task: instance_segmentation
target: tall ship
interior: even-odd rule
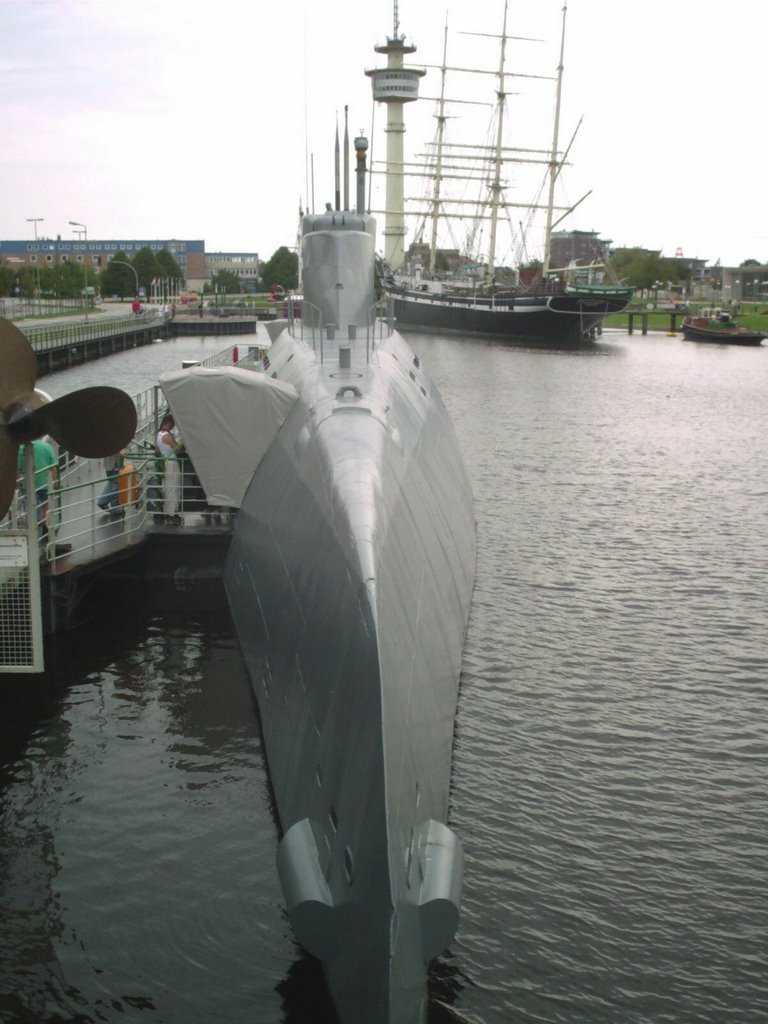
[[[493,121],[485,143],[452,143],[445,133],[453,103],[473,101],[448,99],[447,72],[478,73],[481,69],[448,66],[448,25],[445,29],[435,137],[418,164],[418,175],[429,184],[428,194],[410,201],[399,192],[405,211],[416,223],[416,242],[407,258],[401,248],[387,250],[382,271],[383,289],[393,298],[396,320],[401,329],[483,336],[499,340],[522,339],[569,343],[592,338],[607,316],[625,309],[634,292],[628,285],[605,282],[605,265],[597,259],[582,265],[552,267],[552,232],[587,196],[569,207],[555,206],[556,186],[572,144],[561,152],[559,138],[567,5],[563,3],[558,66],[556,70],[554,116],[551,144],[547,149],[523,149],[507,141],[507,100],[512,79],[548,77],[508,70],[507,45],[514,37],[508,34],[507,4],[505,0],[497,69],[494,73],[496,98]],[[513,168],[516,175],[523,164],[544,170],[534,198],[522,201],[509,198],[507,180]],[[524,263],[533,219],[539,213],[545,218],[543,260]],[[465,234],[464,247],[452,250],[452,267],[438,248],[438,231],[444,225],[452,238]],[[411,173],[401,155],[387,153],[386,176],[402,180]],[[502,233],[508,237],[515,266],[499,265]],[[397,58],[397,29],[388,46],[377,49],[389,55],[388,70]],[[392,89],[378,91],[374,76],[374,98],[392,106]],[[398,200],[387,182],[387,214]],[[395,224],[405,224],[402,211],[392,210]],[[517,221],[513,228],[512,211],[516,211]],[[480,251],[484,236],[488,247]]]
[[[386,317],[377,319],[374,280],[375,219],[364,212],[366,138],[357,138],[357,209],[337,208],[304,216],[301,227],[303,282],[301,317],[291,301],[288,320],[268,324],[271,341],[261,374],[238,368],[192,368],[164,375],[160,380],[210,502],[239,507],[223,575],[229,603],[260,714],[269,772],[281,829],[276,864],[296,940],[320,961],[341,1024],[419,1024],[425,1020],[427,964],[451,943],[458,921],[463,857],[461,843],[447,823],[453,733],[463,648],[474,581],[476,540],[472,492],[451,419],[426,368]]]

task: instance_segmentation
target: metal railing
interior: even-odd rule
[[[23,319],[31,317],[61,316],[75,313],[82,313],[86,307],[83,298],[63,299],[65,298],[50,299],[39,297],[9,297],[0,299],[0,316],[12,319]],[[91,301],[87,308],[95,309]]]
[[[48,350],[80,343],[128,334],[163,326],[167,319],[166,314],[153,310],[147,310],[140,313],[119,317],[101,317],[87,321],[80,321],[73,323],[61,323],[27,327],[23,328],[23,332],[34,349]]]
[[[59,486],[48,491],[48,535],[41,537],[41,550],[46,561],[53,566],[65,559],[72,564],[98,559],[101,555],[137,542],[155,522],[164,522],[163,461],[154,445],[160,421],[167,408],[160,384],[156,384],[133,397],[137,412],[137,429],[132,442],[122,455],[122,473],[116,478],[107,476],[101,459],[90,460],[58,452]],[[178,510],[172,513],[183,520],[177,526],[218,522],[214,517],[218,515],[223,526],[229,521],[226,511],[208,508],[204,493],[189,459],[182,456],[180,461],[181,479]],[[10,510],[0,524],[0,535],[29,529],[21,477]],[[260,347],[253,346],[238,359],[237,367],[255,372],[262,370]],[[200,365],[210,367],[232,365],[232,347],[201,361]],[[113,494],[105,510],[101,506],[109,494]],[[32,521],[39,521],[39,509]]]
[[[321,363],[324,359],[323,339],[333,340],[338,325],[323,321],[321,310],[306,299],[288,298],[288,330],[292,336],[305,340],[305,332],[316,353],[319,348]],[[355,330],[350,336],[350,340],[356,340],[356,328],[364,328],[366,333],[366,358],[369,359],[377,343],[390,336],[394,330],[394,302],[391,296],[383,296],[370,306],[367,312],[366,323],[353,325]],[[341,340],[341,334],[336,340]]]

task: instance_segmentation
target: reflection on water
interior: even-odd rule
[[[430,974],[429,1024],[673,1022],[751,1024],[768,1016],[765,861],[768,808],[768,695],[764,651],[768,628],[766,519],[768,351],[694,347],[675,339],[614,337],[576,353],[414,337],[414,347],[437,380],[454,418],[475,485],[479,561],[456,730],[451,815],[467,852],[462,919],[458,938]],[[277,832],[254,708],[221,595],[153,590],[102,606],[91,626],[60,641],[48,679],[0,685],[0,1020],[7,1024],[43,1021],[242,1022],[306,1024],[332,1020],[319,970],[293,943],[274,870]]]

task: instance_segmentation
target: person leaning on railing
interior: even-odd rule
[[[47,521],[49,481],[51,489],[58,485],[58,462],[52,446],[44,439],[34,439],[31,443],[33,452],[34,474],[35,505],[37,513],[37,522],[40,529],[41,539],[45,542],[48,538],[48,525]],[[18,454],[18,468],[22,478],[22,494],[26,459],[26,444],[20,444]]]
[[[163,513],[166,524],[181,525],[183,520],[179,513],[181,493],[181,473],[177,455],[183,451],[183,446],[174,434],[175,420],[171,414],[166,414],[162,419],[156,440],[157,449],[163,460]]]

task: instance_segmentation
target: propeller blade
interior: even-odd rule
[[[4,518],[9,509],[12,502],[18,475],[17,459],[19,445],[9,434],[6,430],[0,429],[0,521]]]
[[[31,345],[23,333],[10,321],[0,318],[0,409],[4,408],[23,395],[33,392],[37,376],[37,361]]]
[[[82,389],[53,400],[31,414],[41,435],[47,433],[54,437],[61,447],[73,454],[88,458],[103,457],[117,453],[130,442],[136,432],[137,414],[133,400],[123,391],[117,388],[105,386],[95,386]]]

